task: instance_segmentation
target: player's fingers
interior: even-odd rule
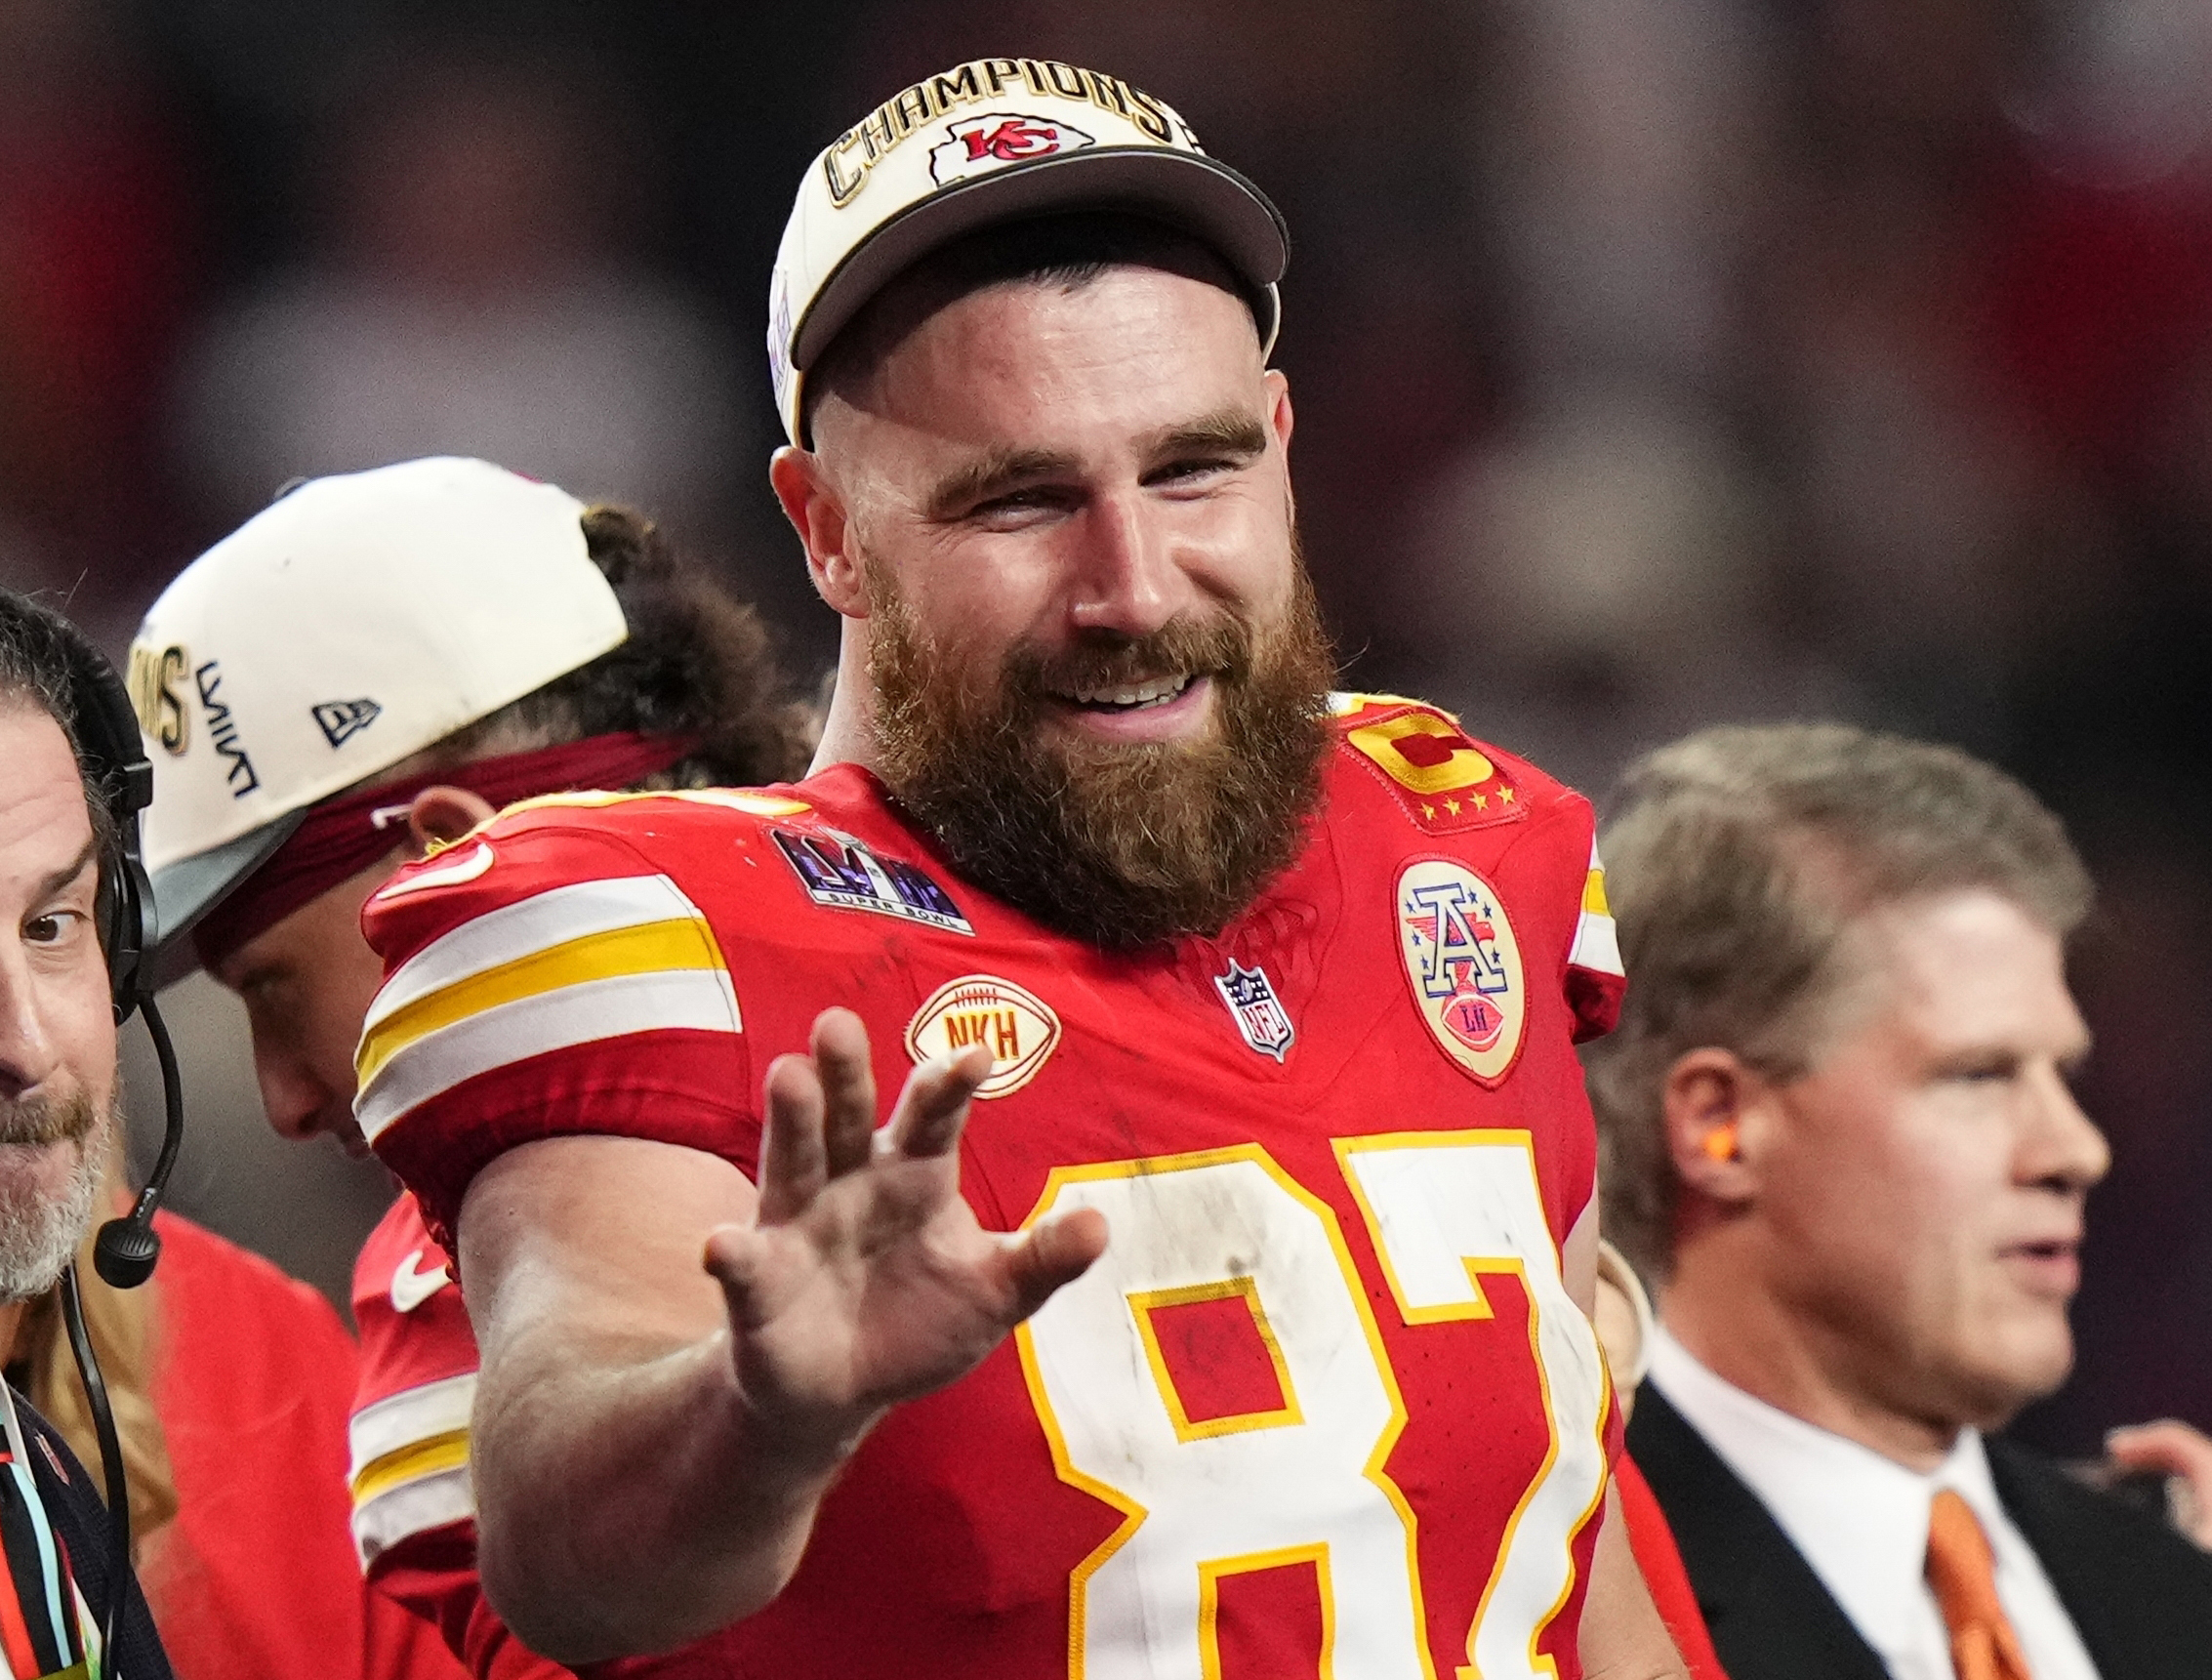
[[[809,1058],[789,1053],[772,1061],[764,1082],[765,1116],[759,1168],[758,1221],[763,1225],[787,1222],[810,1206],[829,1176],[824,1138],[825,1098],[822,1085]]]
[[[2153,1422],[2117,1428],[2108,1433],[2107,1450],[2113,1458],[2133,1469],[2158,1470],[2188,1477],[2193,1482],[2212,1485],[2212,1439],[2186,1423],[2168,1418]]]
[[[877,1120],[877,1095],[867,1032],[859,1017],[848,1009],[834,1008],[823,1011],[815,1020],[810,1038],[813,1061],[825,1094],[824,1131],[828,1172],[832,1179],[866,1164]]]
[[[1081,1276],[1106,1250],[1109,1230],[1104,1216],[1094,1209],[1083,1209],[1047,1220],[1031,1229],[1020,1242],[1009,1245],[1004,1251],[1006,1278],[1014,1296],[1018,1318],[1027,1319],[1057,1290]]]
[[[974,1093],[990,1074],[994,1059],[988,1047],[972,1045],[952,1057],[933,1058],[922,1064],[907,1081],[887,1130],[889,1147],[911,1158],[941,1157],[956,1148]]]
[[[707,1236],[702,1264],[722,1288],[732,1329],[742,1334],[756,1330],[774,1315],[777,1291],[775,1258],[757,1230],[735,1225],[715,1227]]]

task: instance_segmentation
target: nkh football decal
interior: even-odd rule
[[[1456,1064],[1485,1085],[1502,1080],[1518,1053],[1526,1012],[1526,983],[1516,936],[1497,893],[1481,876],[1454,861],[1432,858],[1410,863],[1399,875],[1393,899],[1406,972],[1415,1004],[1438,1044]]]
[[[996,112],[957,120],[946,127],[950,138],[933,147],[928,157],[931,179],[941,186],[1010,164],[1086,147],[1095,143],[1093,137],[1060,119],[1021,113]]]
[[[1256,1052],[1272,1056],[1280,1065],[1295,1039],[1295,1029],[1262,966],[1246,969],[1232,957],[1228,970],[1212,980],[1247,1045]]]
[[[953,1055],[978,1043],[988,1046],[993,1054],[992,1070],[975,1094],[983,1099],[1004,1096],[1024,1086],[1040,1071],[1061,1037],[1061,1023],[1049,1004],[1016,984],[996,976],[975,973],[945,983],[926,999],[910,1021],[905,1038],[907,1051],[917,1065],[934,1056]]]

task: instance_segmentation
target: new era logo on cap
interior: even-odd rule
[[[318,703],[312,707],[312,714],[332,748],[336,748],[367,726],[381,714],[382,708],[372,699],[361,699]]]

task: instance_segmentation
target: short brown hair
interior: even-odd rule
[[[1768,1076],[1784,1081],[1809,1071],[1819,1053],[1826,1007],[1849,973],[1840,949],[1847,926],[1875,908],[1926,895],[1981,886],[2001,894],[2063,938],[2087,915],[2092,884],[2059,819],[2013,777],[1958,750],[1832,723],[1710,728],[1644,756],[1623,774],[1603,841],[1607,886],[1629,982],[1618,1029],[1584,1053],[1600,1131],[1604,1229],[1648,1277],[1667,1275],[1679,1185],[1665,1137],[1661,1095],[1670,1067],[1698,1047],[1724,1047]]]

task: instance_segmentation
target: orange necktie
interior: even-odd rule
[[[1947,1626],[1957,1680],[2032,1680],[2019,1641],[1999,1600],[1995,1584],[1993,1554],[1983,1529],[1964,1498],[1948,1489],[1938,1491],[1932,1498],[1926,1575]]]

